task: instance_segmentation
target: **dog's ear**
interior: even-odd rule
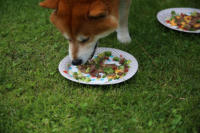
[[[57,9],[59,0],[44,0],[44,1],[39,3],[40,6],[46,8]]]
[[[93,19],[101,18],[107,16],[108,12],[107,6],[104,4],[106,3],[104,3],[100,0],[93,2],[90,6],[88,16],[90,18],[95,18]]]

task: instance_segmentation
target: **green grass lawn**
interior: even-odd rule
[[[135,56],[139,63],[139,69],[136,75],[128,81],[117,85],[107,86],[89,86],[76,83],[70,81],[61,76],[57,69],[60,60],[68,54],[68,46],[67,42],[54,26],[49,21],[49,17],[51,10],[41,8],[38,5],[39,0],[0,0],[0,133],[12,133],[33,132],[44,133],[55,132],[59,133],[66,132],[72,133],[83,132],[87,133],[94,132],[100,133],[105,132],[127,133],[125,132],[140,133],[146,132],[153,133],[161,132],[178,133],[196,133],[200,132],[200,34],[188,34],[170,30],[158,23],[156,19],[156,14],[159,10],[172,7],[191,7],[200,8],[200,0],[133,0],[130,14],[129,25],[131,35],[133,40],[131,44],[127,45],[121,44],[116,40],[116,32],[100,41],[100,46],[116,48],[126,51]]]

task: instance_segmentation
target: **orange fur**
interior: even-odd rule
[[[63,33],[67,33],[71,41],[71,44],[73,44],[72,51],[72,58],[74,59],[78,58],[77,54],[80,49],[79,50],[79,45],[86,45],[93,41],[95,38],[95,36],[103,33],[110,30],[115,29],[118,27],[118,10],[119,0],[44,0],[46,1],[40,3],[40,6],[47,8],[57,9],[51,14],[50,21]],[[90,40],[86,43],[82,43],[80,44],[76,39],[77,35],[82,35],[90,37]],[[114,19],[110,18],[115,18],[115,21]]]
[[[108,7],[106,7],[106,5],[101,1],[97,1],[93,2],[90,6],[90,9],[88,10],[90,10],[88,15],[90,16],[88,17],[95,17],[93,18],[101,16],[106,16],[108,13]]]
[[[56,9],[58,4],[59,0],[45,0],[44,2],[40,2],[40,4],[39,5],[43,7],[48,8]]]

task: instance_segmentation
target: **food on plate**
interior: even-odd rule
[[[199,30],[200,28],[200,13],[196,12],[194,12],[190,13],[190,15],[182,13],[180,14],[178,14],[174,11],[172,11],[171,14],[171,18],[166,20],[166,23],[170,24],[172,26],[177,26],[178,29],[186,30],[188,31],[192,31]]]
[[[98,79],[103,78],[108,78],[108,81],[118,79],[126,75],[126,74],[129,70],[129,67],[130,61],[121,56],[119,57],[113,57],[111,52],[109,51],[105,51],[94,58],[90,60],[85,64],[83,65],[79,65],[78,68],[79,71],[73,73],[73,77],[78,80],[84,81],[85,82],[89,82],[91,81],[91,77],[96,78]],[[89,74],[90,76],[90,77],[84,76],[84,74]],[[108,62],[110,63],[105,63]]]

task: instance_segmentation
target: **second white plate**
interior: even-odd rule
[[[171,12],[174,11],[178,14],[184,13],[185,14],[190,14],[192,12],[199,12],[200,14],[200,9],[190,8],[168,8],[170,9],[161,10],[161,11],[157,13],[157,18],[160,23],[169,28],[175,30],[188,33],[200,33],[200,30],[193,31],[189,31],[176,28],[178,27],[176,26],[171,26],[170,24],[166,23],[166,20],[170,18],[171,16]]]

